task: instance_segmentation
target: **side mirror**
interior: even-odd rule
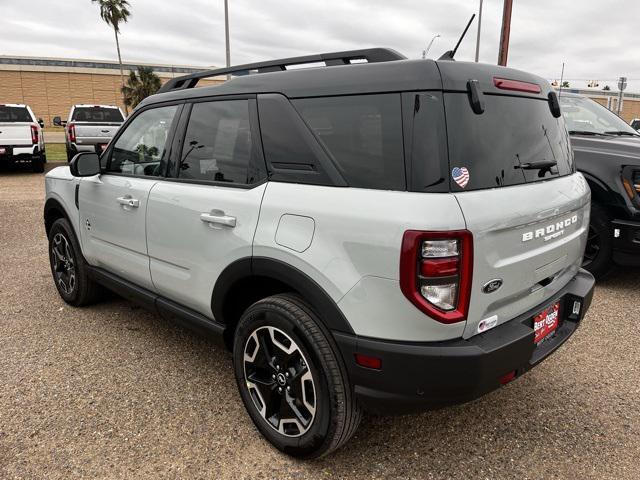
[[[44,129],[45,125],[44,120],[41,118],[38,119],[38,123],[42,129],[43,127]]]
[[[100,174],[100,160],[98,154],[91,152],[83,152],[76,154],[70,163],[70,172],[75,177],[91,177]]]
[[[62,121],[60,116],[55,116],[52,121],[55,126],[62,126]]]

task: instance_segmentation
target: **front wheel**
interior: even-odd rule
[[[67,219],[61,218],[54,222],[49,232],[49,256],[52,275],[58,292],[64,301],[73,306],[84,306],[95,302],[100,297],[101,289],[88,275],[88,267],[83,257],[77,240],[70,224]]]
[[[316,458],[327,454],[340,447],[354,434],[361,419],[361,411],[353,396],[344,366],[338,354],[335,343],[311,309],[302,299],[292,295],[276,295],[259,301],[247,309],[237,327],[233,352],[235,375],[243,402],[257,428],[276,448],[292,456],[303,458]]]
[[[591,215],[587,243],[585,250],[583,262],[583,267],[595,276],[596,280],[602,278],[611,270],[612,262],[613,240],[611,234],[611,223],[609,217],[603,207],[593,202],[591,209]]]

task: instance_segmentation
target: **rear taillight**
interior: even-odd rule
[[[75,126],[74,124],[70,124],[68,127],[69,141],[75,143],[76,141]]]
[[[473,240],[471,232],[465,230],[443,232],[406,231],[403,237],[400,265],[400,284],[403,294],[417,307],[432,318],[443,323],[453,323],[465,320],[468,312],[471,288],[473,257]]]
[[[533,83],[515,80],[506,79],[495,77],[494,76],[493,80],[496,87],[500,89],[513,91],[517,91],[529,93],[533,93],[537,94],[541,93],[541,89],[540,85]]]
[[[39,142],[39,134],[37,126],[33,125],[31,125],[31,137],[32,143],[33,145],[37,145]]]

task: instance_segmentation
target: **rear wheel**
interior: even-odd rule
[[[80,248],[72,228],[67,219],[61,218],[54,222],[49,232],[49,255],[52,274],[58,292],[65,302],[74,306],[82,306],[92,304],[100,298],[101,288],[88,276],[88,266],[82,255]]]
[[[235,375],[243,402],[258,430],[278,449],[292,456],[304,458],[316,458],[327,454],[338,448],[350,438],[356,430],[361,418],[361,412],[351,391],[346,372],[330,334],[322,326],[310,307],[300,298],[291,295],[276,295],[256,302],[244,313],[237,327],[233,351]]]
[[[588,237],[583,260],[583,267],[594,275],[597,279],[602,278],[609,272],[612,266],[612,253],[613,241],[611,235],[611,223],[609,217],[603,207],[597,204],[593,203],[591,207],[591,214]]]

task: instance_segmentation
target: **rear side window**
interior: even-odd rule
[[[349,186],[375,189],[406,190],[404,161],[401,107],[401,99],[399,94],[374,95],[312,98],[293,100],[294,105],[304,120],[320,140],[331,155]]]
[[[0,106],[0,122],[32,122],[32,119],[27,109],[24,107]]]
[[[71,121],[82,122],[93,122],[116,123],[120,123],[124,121],[124,119],[119,109],[115,108],[96,107],[76,107],[73,112]]]
[[[485,111],[481,114],[476,114],[472,111],[467,93],[449,93],[444,95],[449,145],[451,191],[474,190],[521,184],[545,180],[573,173],[573,158],[563,118],[553,118],[547,100],[513,96],[493,95],[484,95]],[[555,166],[542,169],[522,168],[536,162],[556,162]]]
[[[221,101],[194,103],[190,116],[183,145],[178,176],[184,179],[249,184],[255,181],[249,167],[254,149],[254,143],[251,134],[249,104],[249,100],[229,100]]]

